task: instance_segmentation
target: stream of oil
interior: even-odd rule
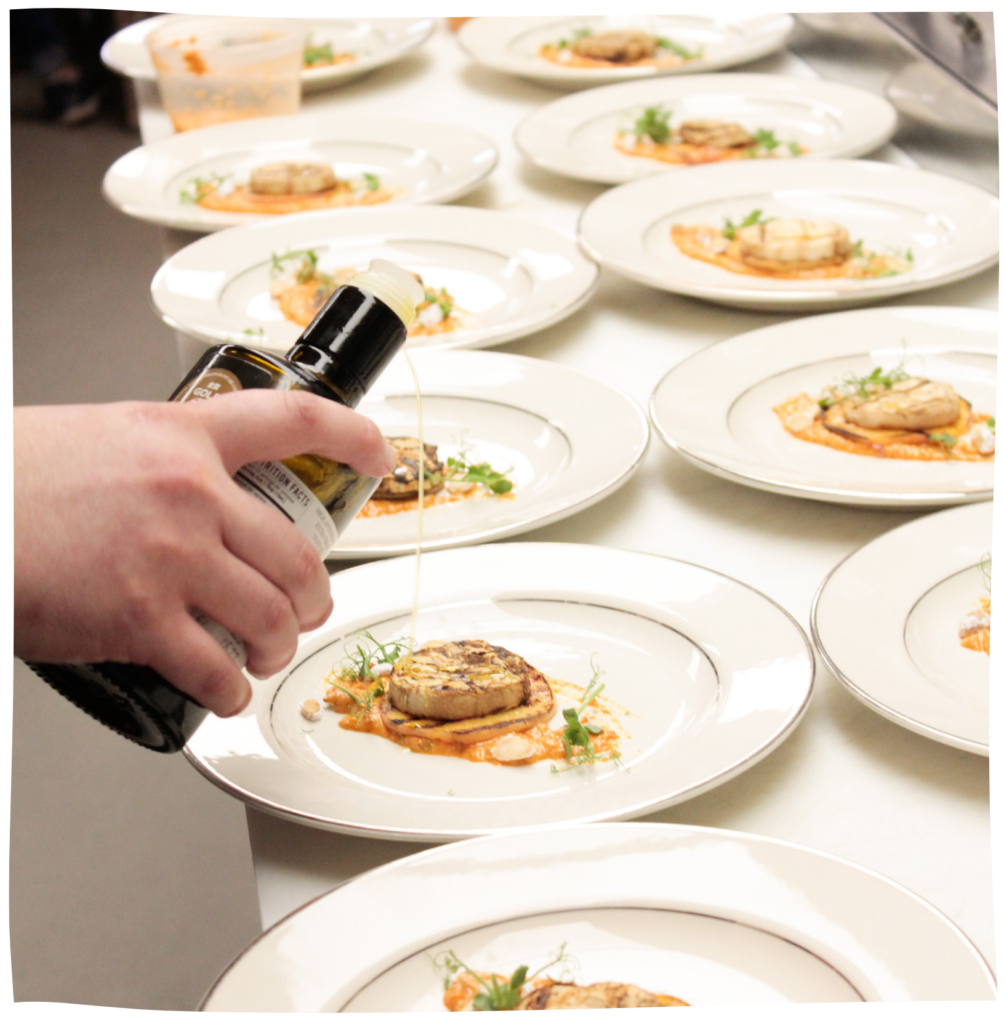
[[[409,354],[405,349],[404,354],[414,379],[418,422],[418,490],[416,554],[414,588],[409,635],[410,639],[409,647],[413,652],[417,644],[416,636],[419,599],[422,536],[424,509],[424,483],[425,477],[424,454],[424,436],[421,394],[418,376]]]

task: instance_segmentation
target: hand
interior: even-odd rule
[[[330,457],[368,475],[385,475],[395,466],[394,454],[371,421],[338,404],[306,393],[249,390],[189,403],[122,403],[88,406],[23,407],[14,409],[15,557],[15,654],[25,659],[52,662],[123,662],[148,665],[213,712],[224,716],[238,713],[252,697],[247,680],[218,644],[189,615],[196,608],[246,641],[249,672],[263,678],[287,665],[295,653],[298,633],[321,625],[332,609],[327,571],[316,551],[281,514],[242,491],[230,478],[241,465],[309,452]]]

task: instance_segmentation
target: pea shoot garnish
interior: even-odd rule
[[[363,177],[367,190],[372,192],[377,191],[380,187],[380,180],[378,176],[372,173],[364,172]]]
[[[528,983],[548,969],[571,959],[565,951],[567,943],[562,943],[553,959],[529,976],[527,965],[521,965],[507,979],[504,975],[479,973],[467,966],[451,949],[432,958],[433,965],[443,973],[444,989],[448,989],[458,974],[463,972],[478,982],[479,989],[472,1003],[474,1011],[510,1011],[515,1009],[522,996],[522,990]]]
[[[722,235],[731,241],[735,238],[735,234],[739,229],[759,224],[765,224],[775,218],[762,218],[762,209],[756,209],[746,216],[742,221],[737,224],[733,222],[730,218],[725,218],[725,225],[722,231]]]
[[[590,666],[593,670],[593,676],[583,695],[583,699],[577,708],[563,709],[562,714],[566,723],[562,736],[568,768],[559,769],[552,764],[551,769],[552,773],[557,773],[582,764],[593,763],[602,759],[592,746],[591,737],[603,733],[603,727],[584,721],[580,717],[605,688],[605,683],[601,682],[601,678],[605,673],[595,665],[595,654],[590,661]]]
[[[315,46],[312,42],[312,36],[308,34],[303,54],[303,64],[308,67],[316,65],[330,64],[334,62],[335,56],[330,42]]]
[[[695,50],[690,50],[678,43],[667,37],[657,37],[657,43],[660,48],[668,51],[684,60],[692,60],[703,56],[704,51],[704,47],[699,47]]]
[[[196,204],[207,195],[218,187],[231,176],[213,173],[207,178],[195,177],[186,182],[186,187],[180,191],[180,201],[184,203]]]
[[[753,133],[753,137],[756,141],[756,148],[765,150],[770,153],[781,144],[776,137],[774,131],[760,128]]]
[[[497,495],[511,492],[514,483],[509,479],[507,474],[513,472],[511,468],[503,472],[493,469],[488,462],[473,463],[464,451],[455,456],[450,456],[447,460],[447,467],[451,472],[446,479],[455,481],[481,484]]]
[[[362,630],[352,635],[351,639],[361,639],[362,642],[356,642],[354,652],[345,647],[345,656],[340,664],[340,674],[343,679],[375,680],[380,677],[373,670],[373,665],[392,665],[401,658],[403,653],[415,646],[412,638],[401,638],[381,643],[368,630]]]
[[[451,315],[453,308],[453,304],[450,296],[445,287],[436,292],[435,289],[425,288],[424,302],[429,306],[438,305],[445,319]]]
[[[842,384],[844,390],[849,389],[859,397],[865,399],[871,396],[875,391],[891,389],[895,383],[908,379],[910,375],[905,369],[902,362],[895,367],[887,371],[880,367],[875,367],[870,374],[863,376],[849,374],[844,377]]]
[[[636,121],[634,125],[634,134],[640,138],[647,136],[654,144],[662,144],[669,141],[671,132],[670,126],[671,110],[662,110],[661,106],[645,107],[642,114]]]
[[[297,273],[298,283],[305,283],[317,276],[318,257],[316,252],[311,249],[288,250],[285,254],[280,255],[273,253],[271,257],[272,262],[270,272],[271,276],[276,277],[286,272],[286,263],[290,261],[300,261],[301,265]]]
[[[957,436],[943,432],[928,432],[927,437],[931,440],[951,448],[960,440]]]

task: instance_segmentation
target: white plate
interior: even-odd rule
[[[583,984],[616,980],[677,996],[695,1006],[837,1001],[995,1000],[996,988],[990,967],[966,936],[940,911],[894,881],[842,859],[789,843],[742,833],[689,826],[638,823],[517,832],[422,852],[366,873],[284,918],[239,955],[209,992],[200,1009],[212,1011],[330,1012],[444,1010],[442,980],[429,958],[451,948],[470,967],[508,974],[524,963],[533,971],[548,962],[563,941],[576,961],[571,977]]]
[[[470,191],[493,171],[499,154],[489,138],[465,128],[404,118],[361,116],[319,111],[284,117],[251,119],[193,130],[132,150],[118,159],[106,173],[102,189],[109,202],[127,214],[170,227],[204,232],[278,217],[209,210],[181,200],[180,194],[192,177],[247,172],[255,166],[271,161],[298,161],[330,163],[340,178],[357,178],[365,172],[379,175],[382,185],[406,190],[390,204],[444,203]]]
[[[519,125],[514,141],[528,159],[548,171],[578,179],[614,184],[687,168],[619,152],[613,145],[617,132],[630,127],[645,107],[661,106],[672,111],[671,128],[691,120],[710,119],[738,122],[750,132],[762,128],[774,131],[779,141],[797,143],[808,151],[800,160],[855,157],[869,152],[888,141],[896,127],[896,112],[890,103],[868,91],[832,82],[762,74],[716,74],[627,82],[569,95],[539,108]]]
[[[423,519],[423,549],[428,551],[501,539],[550,523],[587,508],[621,487],[635,472],[650,440],[646,414],[631,398],[601,380],[555,363],[511,354],[463,352],[421,353],[412,356],[422,391],[424,440],[439,447],[442,460],[469,444],[474,462],[487,461],[500,470],[511,467],[515,498],[480,497],[426,508]],[[417,510],[357,520],[327,555],[327,559],[359,559],[413,553],[416,545]],[[386,436],[418,436],[418,423],[412,373],[404,359],[396,359],[357,408],[375,421]]]
[[[238,717],[206,720],[185,749],[188,757],[212,782],[255,807],[315,827],[391,839],[444,841],[523,826],[621,819],[639,816],[704,792],[743,771],[776,747],[798,723],[811,695],[814,667],[808,639],[787,613],[753,589],[705,568],[653,555],[577,544],[507,543],[423,555],[416,641],[483,639],[514,651],[543,673],[586,687],[592,677],[591,658],[606,672],[604,697],[629,709],[621,752],[623,768],[609,761],[553,774],[548,762],[508,767],[408,752],[385,739],[338,728],[339,716],[326,710],[317,724],[306,723],[298,710],[303,700],[321,696],[324,676],[341,661],[347,636],[367,628],[382,642],[409,634],[415,557],[370,563],[335,574],[331,582],[335,611],[323,628],[303,636],[292,669],[254,685],[253,702]]]
[[[994,462],[917,462],[859,456],[801,440],[786,433],[772,406],[802,391],[813,395],[848,373],[867,374],[877,365],[891,370],[907,356],[908,371],[953,384],[977,411],[995,415],[997,363],[997,312],[985,310],[928,306],[892,307],[847,312],[785,322],[714,345],[681,362],[664,377],[653,393],[649,410],[657,431],[672,448],[701,468],[734,481],[773,492],[845,504],[896,507],[926,507],[984,500],[992,495]]]
[[[979,598],[988,596],[979,564],[991,550],[992,501],[928,515],[882,535],[844,560],[827,576],[816,595],[812,611],[812,631],[818,649],[834,676],[869,707],[902,726],[951,746],[989,757],[989,656],[960,646],[958,625]]]
[[[245,332],[254,332],[253,344],[271,351],[287,352],[303,329],[284,318],[269,294],[271,256],[292,250],[312,249],[318,253],[321,270],[364,266],[374,257],[386,258],[420,274],[430,287],[447,287],[459,306],[470,314],[469,324],[450,333],[414,337],[410,348],[478,348],[502,343],[542,329],[565,318],[585,304],[595,288],[599,269],[580,252],[574,240],[548,227],[494,211],[459,206],[405,207],[297,214],[207,236],[173,255],[158,271],[151,285],[154,304],[167,324],[213,344],[242,338]]]
[[[309,28],[312,45],[331,43],[335,52],[357,52],[357,59],[349,63],[319,67],[305,67],[301,73],[301,87],[306,92],[317,91],[340,83],[397,60],[427,41],[435,28],[435,19],[390,18],[369,20],[341,19],[311,20]],[[145,42],[146,36],[173,15],[162,15],[131,24],[110,37],[101,48],[101,58],[110,69],[131,78],[157,81],[157,74]]]
[[[751,61],[781,48],[795,25],[791,15],[781,14],[730,19],[698,15],[555,16],[534,17],[474,18],[458,31],[458,42],[473,60],[493,69],[557,85],[582,87],[642,77],[710,71]],[[703,47],[704,56],[671,68],[640,67],[580,68],[564,67],[538,56],[540,47],[570,35],[578,28],[590,28],[595,34],[625,27],[635,28],[668,38],[692,50]]]
[[[742,308],[778,311],[801,311],[858,305],[955,281],[996,264],[999,250],[999,200],[988,192],[962,181],[922,170],[869,161],[760,160],[704,166],[699,174],[688,174],[683,189],[679,177],[659,175],[610,189],[592,202],[579,218],[579,238],[586,251],[605,267],[653,287]],[[842,279],[794,281],[738,274],[681,254],[671,239],[671,226],[705,223],[721,227],[726,216],[737,222],[758,208],[764,216],[836,221],[875,252],[912,251],[913,266],[901,275],[867,280]]]

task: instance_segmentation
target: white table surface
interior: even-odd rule
[[[747,772],[704,795],[642,819],[735,829],[797,842],[853,861],[903,883],[955,920],[994,966],[988,760],[929,741],[888,721],[859,703],[819,664],[814,699],[801,725],[780,748]],[[726,573],[763,591],[793,614],[807,632],[811,598],[830,569],[852,550],[912,518],[912,513],[858,510],[769,494],[721,480],[686,463],[655,436],[636,476],[616,494],[571,519],[521,535],[517,540],[592,543],[675,556]],[[524,162],[512,142],[515,126],[536,107],[562,94],[544,86],[483,69],[470,62],[442,27],[424,48],[405,60],[337,89],[307,97],[303,107],[410,116],[477,128],[494,139],[502,157],[491,178],[459,203],[533,218],[573,235],[578,214],[604,187],[552,176]],[[545,331],[498,349],[548,359],[603,377],[646,407],[653,387],[672,365],[710,344],[787,317],[738,311],[662,293],[603,272],[598,292],[583,311]],[[419,844],[357,838],[308,828],[247,809],[263,927],[360,872],[426,847]],[[996,267],[973,278],[892,303],[997,308],[998,272]],[[148,142],[172,133],[154,84],[137,82],[142,136]],[[812,70],[791,53],[781,53],[741,69],[816,78]],[[179,336],[180,359],[185,370],[202,350],[202,344]],[[906,155],[888,145],[877,158],[912,165]],[[168,252],[189,240],[178,232],[165,233]]]

